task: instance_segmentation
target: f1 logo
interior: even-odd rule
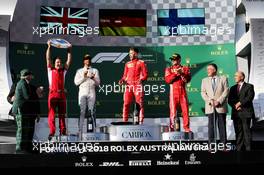
[[[108,52],[104,53],[99,53],[95,56],[92,59],[92,63],[102,63],[104,61],[112,61],[114,63],[119,63],[123,61],[124,59],[128,54],[129,53],[123,53],[117,52],[115,53],[111,52]]]

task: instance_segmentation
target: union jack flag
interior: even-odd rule
[[[43,28],[47,28],[51,29],[58,28],[62,28],[63,26],[63,33],[61,32],[60,34],[65,34],[65,30],[74,30],[78,33],[75,34],[77,34],[84,30],[88,25],[88,9],[82,8],[78,8],[58,7],[53,7],[41,6],[40,19],[40,27]]]

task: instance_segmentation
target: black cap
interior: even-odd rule
[[[91,60],[92,58],[89,54],[85,54],[83,58],[83,62],[85,60]]]
[[[176,53],[175,52],[172,56],[172,57],[169,58],[172,60],[181,59],[181,58],[180,54]]]

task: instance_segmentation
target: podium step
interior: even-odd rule
[[[112,125],[108,128],[109,136],[109,140],[112,141],[143,141],[160,140],[161,138],[160,131],[160,127],[157,125],[147,125],[141,124],[143,125]]]
[[[94,132],[88,133],[84,133],[80,136],[77,134],[71,134],[67,136],[54,136],[51,140],[51,141],[56,142],[79,142],[102,141],[157,141],[161,140],[168,141],[191,140],[193,140],[194,136],[193,132],[171,132],[168,130],[168,126],[156,125],[144,125],[146,124],[139,125],[135,125],[128,123],[127,124],[123,123],[119,124],[120,123],[116,123],[109,126],[104,126],[99,128],[99,130]]]
[[[193,140],[194,138],[193,132],[165,132],[163,133],[162,134],[162,140],[167,141],[173,141],[188,140]]]

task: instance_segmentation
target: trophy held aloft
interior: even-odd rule
[[[67,48],[71,47],[71,45],[67,40],[59,38],[51,38],[53,39],[49,39],[51,46],[58,48]]]

